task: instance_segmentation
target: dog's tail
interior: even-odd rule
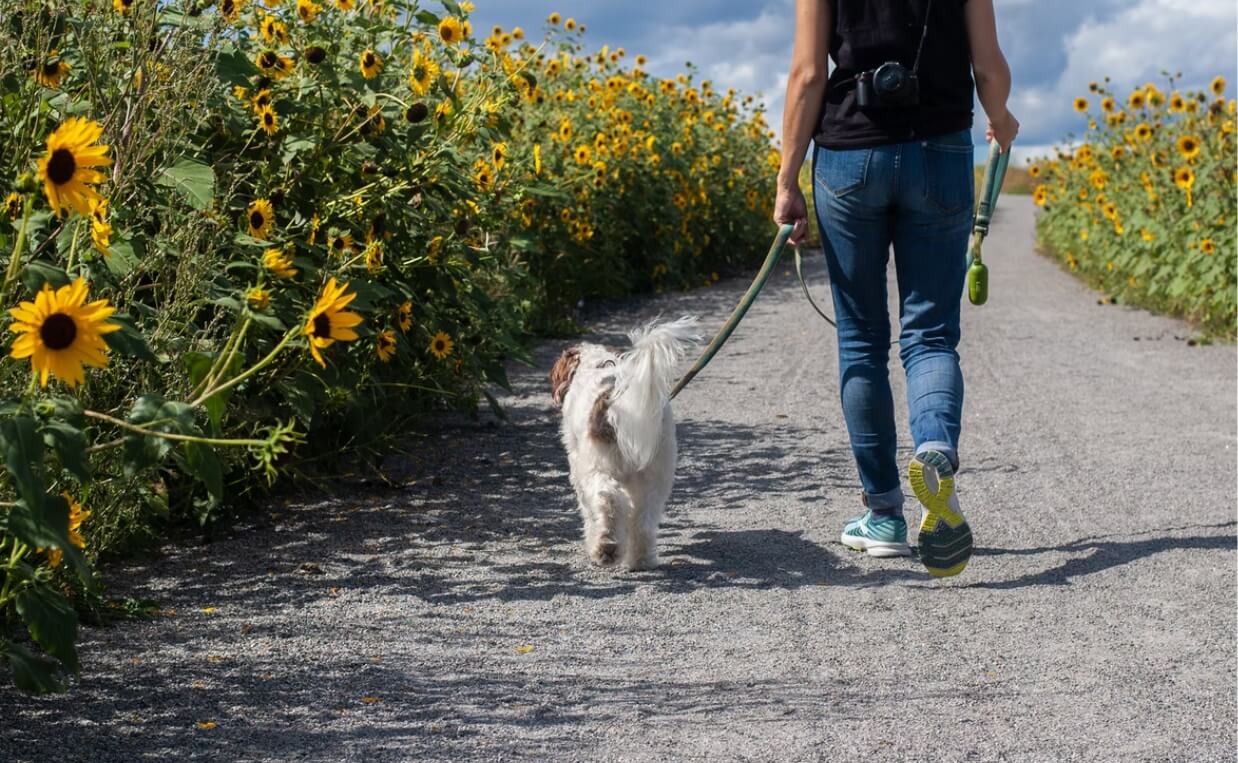
[[[697,318],[683,317],[675,321],[660,323],[656,321],[628,334],[634,347],[620,358],[616,386],[611,396],[609,418],[616,435],[616,441],[625,462],[635,470],[643,469],[653,460],[659,446],[664,406],[668,401],[677,363],[682,359],[688,347],[701,340],[696,332]]]

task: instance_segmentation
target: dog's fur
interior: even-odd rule
[[[677,453],[674,423],[669,398],[675,368],[688,346],[700,340],[695,332],[696,318],[686,317],[672,322],[652,323],[629,334],[633,349],[622,354],[597,344],[583,343],[562,352],[549,375],[554,404],[562,406],[562,439],[568,455],[571,479],[584,521],[584,544],[591,560],[606,567],[621,560],[628,569],[647,569],[657,565],[656,534],[673,482]]]

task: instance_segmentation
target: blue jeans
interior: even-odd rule
[[[974,163],[970,130],[898,144],[840,151],[816,147],[813,154],[814,204],[829,272],[838,331],[840,387],[843,410],[868,507],[878,511],[900,510],[903,500],[896,451],[894,407],[888,372],[890,324],[887,306],[887,261],[893,245],[900,305],[900,357],[906,374],[911,433],[917,453],[930,448],[944,452],[957,468],[963,392],[963,380],[956,350],[960,337],[960,308],[966,273],[966,251],[973,213]]]

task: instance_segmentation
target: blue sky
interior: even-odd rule
[[[1185,86],[1203,86],[1217,73],[1227,76],[1231,98],[1238,87],[1238,4],[1231,0],[996,0],[999,36],[1016,80],[1010,106],[1022,125],[1016,158],[1042,153],[1084,126],[1069,104],[1075,95],[1085,95],[1088,82],[1109,75],[1122,90],[1152,80],[1164,88],[1162,70],[1182,73]],[[540,38],[545,19],[553,10],[586,24],[585,47],[590,52],[605,44],[625,47],[631,56],[642,52],[651,59],[647,67],[656,76],[674,76],[689,59],[721,90],[732,87],[761,97],[768,108],[768,122],[780,133],[783,100],[793,32],[794,0],[474,0],[477,8],[472,15],[474,29],[481,38],[496,24],[508,29],[519,24],[530,38]],[[984,114],[977,108],[975,140],[983,141]]]

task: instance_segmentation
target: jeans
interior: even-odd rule
[[[887,366],[890,341],[886,271],[891,244],[894,252],[900,308],[899,354],[906,374],[911,433],[917,454],[930,448],[943,452],[957,468],[964,385],[956,348],[960,338],[960,308],[966,273],[966,250],[973,216],[974,162],[970,130],[897,144],[861,149],[837,150],[816,147],[812,156],[813,199],[829,273],[838,332],[839,371],[842,407],[868,508],[878,511],[897,512],[903,501],[896,451],[894,407]]]

